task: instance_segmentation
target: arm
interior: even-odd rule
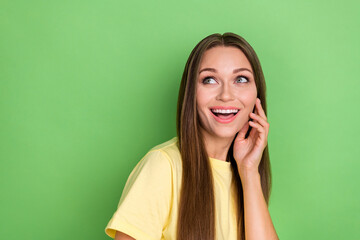
[[[267,140],[269,129],[269,123],[267,122],[267,118],[259,98],[257,98],[255,105],[255,112],[249,114],[251,120],[246,123],[239,132],[235,140],[233,148],[234,159],[236,160],[240,177],[242,182],[244,202],[245,240],[277,240],[279,239],[274,228],[261,187],[261,180],[258,168],[261,161],[263,152],[267,145]],[[250,126],[252,127],[249,136],[245,138],[247,132]]]
[[[126,234],[122,232],[116,231],[115,240],[135,240],[135,239]]]
[[[118,231],[129,235],[134,239],[161,239],[163,226],[167,223],[172,201],[172,167],[169,158],[160,150],[152,150],[147,153],[131,172],[123,190],[117,209],[110,220],[105,229],[106,234],[114,240]],[[122,239],[129,239],[128,237],[118,233]]]
[[[242,182],[244,195],[244,207],[245,229],[245,240],[277,240],[279,239],[277,235],[270,216],[266,202],[264,198],[261,186],[260,175],[258,172],[250,174],[249,172],[240,174]]]

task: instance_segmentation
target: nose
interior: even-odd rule
[[[234,100],[234,98],[231,87],[227,84],[223,84],[219,90],[219,93],[217,97],[217,100],[225,101],[229,101]]]

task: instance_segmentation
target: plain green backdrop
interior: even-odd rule
[[[49,1],[1,1],[0,9],[0,239],[111,239],[105,235],[104,229],[117,207],[126,179],[135,165],[150,148],[175,136],[176,107],[179,84],[186,60],[195,44],[209,34],[231,32],[241,35],[252,45],[260,58],[267,84],[268,118],[270,128],[268,141],[273,178],[273,186],[269,209],[277,232],[281,240],[326,239],[360,239],[359,146],[360,56],[360,6],[359,1],[305,1],[283,0],[263,1],[257,0],[235,1],[191,0],[175,1],[118,1],[114,0],[92,1],[67,0]]]

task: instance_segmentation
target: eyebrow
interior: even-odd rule
[[[233,72],[234,73],[236,73],[242,71],[248,71],[253,74],[252,71],[246,68],[236,68],[238,69],[234,69]],[[217,70],[213,68],[205,68],[201,70],[200,69],[199,74],[204,71],[208,71],[215,72],[216,74]]]

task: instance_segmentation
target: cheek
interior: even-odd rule
[[[243,103],[247,106],[253,105],[254,106],[256,102],[257,94],[257,92],[255,91],[239,91],[237,94],[237,98]]]
[[[256,95],[255,98],[252,99],[249,104],[249,114],[251,112],[255,112],[256,99]]]
[[[245,109],[246,114],[248,114],[251,112],[253,112],[256,102],[257,97],[257,93],[256,88],[252,89],[248,89],[243,91],[239,91],[237,95],[237,97],[239,100],[243,105],[245,107],[244,111]]]
[[[205,94],[207,93],[204,91],[198,90],[196,94],[196,100],[198,108],[202,108],[207,106],[206,105],[209,101],[209,94]]]

